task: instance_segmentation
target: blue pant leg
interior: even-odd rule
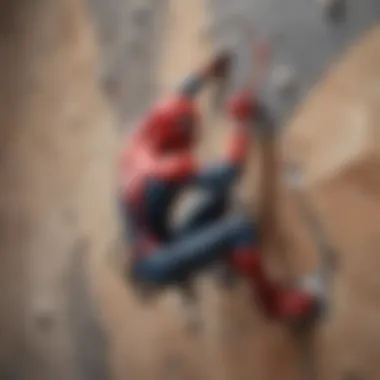
[[[130,244],[138,248],[139,240],[147,231],[151,233],[156,237],[165,240],[168,236],[168,223],[167,219],[168,215],[168,205],[174,193],[174,189],[164,182],[160,181],[149,181],[144,189],[141,200],[138,204],[129,203],[121,199],[119,201],[119,208],[123,225],[123,235],[127,244]]]
[[[171,232],[169,228],[169,207],[177,193],[177,188],[163,181],[155,180],[150,180],[147,184],[144,194],[144,202],[146,226],[149,231],[153,231],[158,238],[164,241],[169,239],[171,235]]]
[[[252,223],[246,219],[240,218],[225,218],[212,225],[185,237],[165,248],[161,248],[154,252],[148,257],[146,257],[135,263],[132,269],[132,276],[138,281],[145,282],[153,285],[162,286],[182,282],[208,265],[221,260],[225,258],[240,246],[253,246],[257,241],[256,230]]]

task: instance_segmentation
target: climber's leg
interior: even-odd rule
[[[316,308],[319,305],[318,294],[311,289],[302,284],[298,287],[293,289],[286,289],[271,279],[264,267],[261,253],[253,246],[241,247],[235,251],[230,260],[231,265],[240,273],[244,275],[254,290],[265,315],[270,318],[279,318],[286,319],[290,321],[300,321],[310,318],[311,313],[315,313]]]
[[[145,258],[136,262],[133,268],[133,277],[142,282],[149,282],[156,285],[166,286],[175,283],[180,283],[210,264],[226,258],[235,248],[237,244],[254,244],[256,239],[254,226],[247,220],[243,218],[225,218],[215,223],[196,232],[189,234],[174,242],[166,247],[160,248]]]

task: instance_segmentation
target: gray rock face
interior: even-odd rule
[[[365,30],[376,23],[380,14],[380,2],[376,0],[319,0],[315,1],[293,0],[237,0],[233,2],[226,0],[209,0],[209,14],[205,23],[209,32],[208,37],[219,43],[229,38],[238,41],[239,61],[235,80],[238,84],[243,82],[249,70],[250,61],[246,57],[246,52],[249,41],[247,37],[247,28],[254,28],[257,33],[267,39],[273,50],[274,67],[290,63],[297,77],[290,79],[290,75],[273,70],[275,77],[269,80],[264,96],[270,103],[280,118],[285,118],[309,91],[336,57]],[[288,88],[294,78],[297,83],[297,93],[290,96],[282,96],[282,91],[278,91],[280,86]]]
[[[89,0],[90,7],[93,11],[97,25],[101,43],[103,60],[102,65],[102,80],[110,98],[118,113],[121,123],[127,123],[136,119],[143,113],[156,96],[156,71],[164,27],[165,17],[167,10],[167,0],[147,0],[143,1],[121,0],[111,0],[107,1],[97,0]]]
[[[243,82],[251,69],[247,55],[250,36],[253,30],[268,39],[273,49],[275,67],[283,67],[289,63],[293,66],[291,70],[297,74],[297,93],[283,95],[283,89],[293,88],[294,80],[283,70],[273,70],[274,78],[269,81],[264,95],[270,101],[280,118],[285,118],[316,82],[331,62],[340,53],[366,29],[376,22],[380,14],[380,2],[376,0],[318,0],[314,1],[294,0],[237,0],[233,2],[226,0],[208,0],[203,30],[199,31],[203,38],[211,39],[217,45],[237,45],[238,54],[237,73],[234,78],[235,86]],[[122,122],[129,122],[140,116],[157,95],[155,76],[168,6],[167,0],[146,0],[142,1],[130,0],[88,0],[97,21],[104,56],[102,79]],[[331,22],[338,18],[340,23]],[[337,17],[343,13],[345,17]]]

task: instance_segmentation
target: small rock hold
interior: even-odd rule
[[[63,219],[67,225],[74,225],[77,219],[78,215],[77,216],[77,211],[75,207],[68,207],[63,210],[62,215]]]
[[[102,82],[105,92],[107,95],[113,102],[118,100],[120,98],[121,94],[121,90],[120,83],[118,83],[116,79],[108,77],[109,78],[105,78],[103,82]]]
[[[44,314],[36,316],[36,322],[37,326],[40,330],[44,330],[44,331],[48,330],[52,327],[54,323],[54,319],[52,315],[48,314]]]
[[[200,32],[200,38],[203,40],[208,41],[213,38],[216,33],[216,27],[215,20],[211,17],[206,17],[201,27]]]
[[[202,325],[202,321],[199,308],[198,307],[195,303],[188,303],[184,305],[185,309],[185,327],[188,333],[191,334],[196,334],[201,331]]]
[[[152,9],[151,5],[147,4],[136,4],[133,8],[131,16],[134,23],[138,24],[145,23],[149,18],[152,14]]]
[[[303,172],[302,167],[296,164],[289,164],[286,169],[286,171],[285,178],[288,185],[292,188],[298,188],[296,189],[302,188],[303,182]]]
[[[144,49],[141,43],[138,38],[138,37],[134,38],[130,38],[126,45],[126,48],[129,54],[131,55],[132,59],[140,59],[143,51]]]
[[[185,321],[186,329],[189,333],[194,334],[198,332],[201,328],[202,323],[201,320],[200,312],[199,308],[197,304],[197,295],[194,286],[194,284],[190,283],[181,284],[180,290],[181,292],[182,304],[185,314]]]
[[[331,20],[336,21],[342,20],[345,16],[347,8],[347,5],[345,0],[319,0],[320,3],[324,13],[326,17],[327,17]]]
[[[52,327],[55,321],[55,316],[56,314],[52,307],[39,305],[41,306],[36,307],[36,309],[34,313],[34,317],[35,323],[38,329],[43,331],[50,330]]]
[[[187,282],[180,284],[180,287],[179,287],[182,297],[185,308],[190,305],[191,306],[195,304],[197,300],[197,297],[196,290],[193,283],[189,282]]]
[[[183,356],[178,352],[179,353],[173,353],[169,355],[165,358],[165,365],[168,371],[178,370],[183,366],[184,360]]]
[[[349,369],[344,371],[341,376],[341,380],[358,380],[362,379],[362,376],[355,370]]]
[[[287,95],[295,90],[296,86],[296,77],[294,69],[292,67],[285,65],[279,65],[274,68],[272,80],[274,87],[277,92],[283,95]]]
[[[138,283],[134,283],[132,279],[132,283],[134,287],[134,290],[138,300],[140,301],[141,305],[147,306],[151,306],[157,295],[157,290],[150,286],[145,284]]]
[[[217,269],[216,277],[217,279],[218,284],[220,285],[222,289],[227,290],[231,290],[235,289],[237,285],[240,278],[229,266],[221,264]]]

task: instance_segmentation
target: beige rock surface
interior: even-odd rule
[[[67,305],[70,300],[67,294],[69,283],[67,276],[68,265],[78,250],[78,242],[84,241],[85,245],[81,251],[89,250],[96,255],[97,250],[103,251],[112,233],[111,200],[113,181],[112,171],[115,148],[110,115],[98,84],[98,53],[92,29],[87,18],[87,11],[82,1],[65,0],[61,1],[28,2],[16,1],[2,3],[0,63],[1,89],[1,167],[0,171],[1,263],[0,320],[1,342],[0,357],[1,379],[79,379],[70,318]],[[100,204],[94,209],[94,198]],[[104,230],[104,235],[99,235],[99,228]]]
[[[380,327],[376,323],[377,300],[376,239],[378,232],[376,189],[362,174],[371,168],[367,161],[376,159],[376,139],[367,136],[376,136],[375,121],[376,84],[378,80],[373,47],[377,42],[378,31],[374,30],[346,55],[312,92],[291,123],[285,138],[286,157],[296,157],[305,165],[310,193],[317,202],[325,223],[342,253],[342,259],[333,290],[333,304],[330,317],[318,334],[318,349],[315,358],[322,379],[340,379],[346,376],[356,376],[377,379],[379,369],[374,353],[380,341],[378,337]],[[131,335],[127,332],[121,337],[120,331],[128,331],[129,327],[121,327],[123,322],[114,320],[115,342],[120,338],[124,343],[117,343],[121,357],[128,356],[141,376],[148,378],[158,373],[165,377],[213,378],[238,379],[250,378],[267,379],[296,379],[300,377],[292,340],[282,328],[265,324],[253,309],[243,286],[228,294],[221,293],[210,280],[206,278],[199,281],[200,310],[203,321],[203,329],[198,335],[189,336],[183,325],[183,313],[177,299],[171,294],[157,302],[157,309],[145,312],[145,321],[150,331],[141,338],[137,332],[138,347],[133,339],[125,343]],[[166,93],[192,67],[187,59],[189,55],[200,62],[207,54],[207,47],[196,42],[197,27],[194,16],[193,23],[182,22],[177,30],[175,20],[170,25],[167,40],[168,53],[163,55],[169,62],[163,64],[161,80],[162,91]],[[313,241],[295,211],[289,194],[284,190],[281,194],[282,213],[287,226],[289,246],[296,269],[302,272],[316,263]],[[206,141],[214,140],[216,149],[201,149],[204,160],[217,155],[228,135],[228,123],[213,116],[204,103],[206,114],[206,125],[203,131]],[[189,8],[176,2],[172,7],[171,17],[181,18],[189,14],[201,13],[202,2],[192,2]],[[136,317],[129,313],[128,323],[135,323],[134,333],[143,319],[139,308],[130,306]],[[120,374],[124,373],[123,366],[129,367],[126,360],[121,359]],[[120,283],[120,296],[114,302],[120,305],[123,297]],[[353,99],[360,105],[358,111],[351,107]],[[107,309],[110,316],[115,308],[108,303]],[[360,172],[356,177],[349,175],[350,170]],[[366,115],[360,107],[366,108],[372,116]],[[213,124],[218,126],[218,132],[209,127]],[[144,358],[143,364],[138,362],[139,355]],[[124,351],[125,345],[131,345],[129,350]],[[364,89],[370,85],[374,87],[368,91]],[[340,142],[337,147],[332,141]],[[173,356],[177,362],[173,366]]]
[[[373,355],[380,343],[379,337],[380,327],[375,321],[379,306],[377,295],[380,289],[377,277],[379,226],[379,204],[380,190],[378,186],[379,174],[377,169],[379,164],[378,121],[379,97],[377,89],[379,82],[379,76],[376,63],[380,57],[375,48],[380,38],[379,28],[375,28],[367,33],[330,71],[302,106],[291,123],[287,134],[288,142],[287,148],[289,156],[297,157],[306,169],[306,185],[310,195],[315,201],[326,225],[330,231],[340,251],[341,263],[334,286],[331,320],[326,326],[327,338],[323,345],[323,353],[330,358],[325,369],[327,378],[339,378],[345,366],[352,366],[361,376],[373,379],[378,378],[380,369]]]
[[[269,326],[260,317],[242,284],[229,294],[221,292],[209,278],[200,278],[198,284],[202,329],[195,335],[186,328],[186,316],[177,293],[169,291],[150,305],[143,305],[110,260],[117,231],[114,193],[115,129],[98,82],[97,50],[82,2],[78,0],[57,0],[38,3],[9,2],[2,10],[1,35],[5,42],[0,46],[1,110],[0,217],[2,222],[0,232],[2,251],[0,267],[2,310],[0,314],[0,377],[12,379],[105,379],[107,370],[113,379],[252,379],[298,379],[293,344],[285,331],[278,326]],[[348,53],[313,91],[292,122],[285,137],[286,157],[294,157],[304,163],[307,171],[307,185],[341,251],[342,262],[334,285],[331,317],[318,334],[319,349],[317,357],[323,379],[362,378],[373,380],[380,378],[377,356],[380,344],[378,262],[379,214],[377,113],[379,72],[379,55],[375,48],[379,44],[380,32],[376,28]],[[203,1],[182,2],[172,0],[162,63],[159,67],[158,85],[164,94],[199,61],[207,57],[208,46],[198,44],[197,39],[203,17]],[[314,263],[312,242],[294,211],[291,201],[285,191],[281,194],[283,216],[287,222],[294,262],[300,271]],[[215,152],[205,148],[201,152],[205,160],[216,154],[227,137],[228,123],[214,117],[204,104],[206,114],[205,141],[215,141]],[[80,251],[86,253],[85,278],[81,272]],[[90,302],[83,288],[90,285],[95,302]],[[98,317],[104,330],[99,329]]]

